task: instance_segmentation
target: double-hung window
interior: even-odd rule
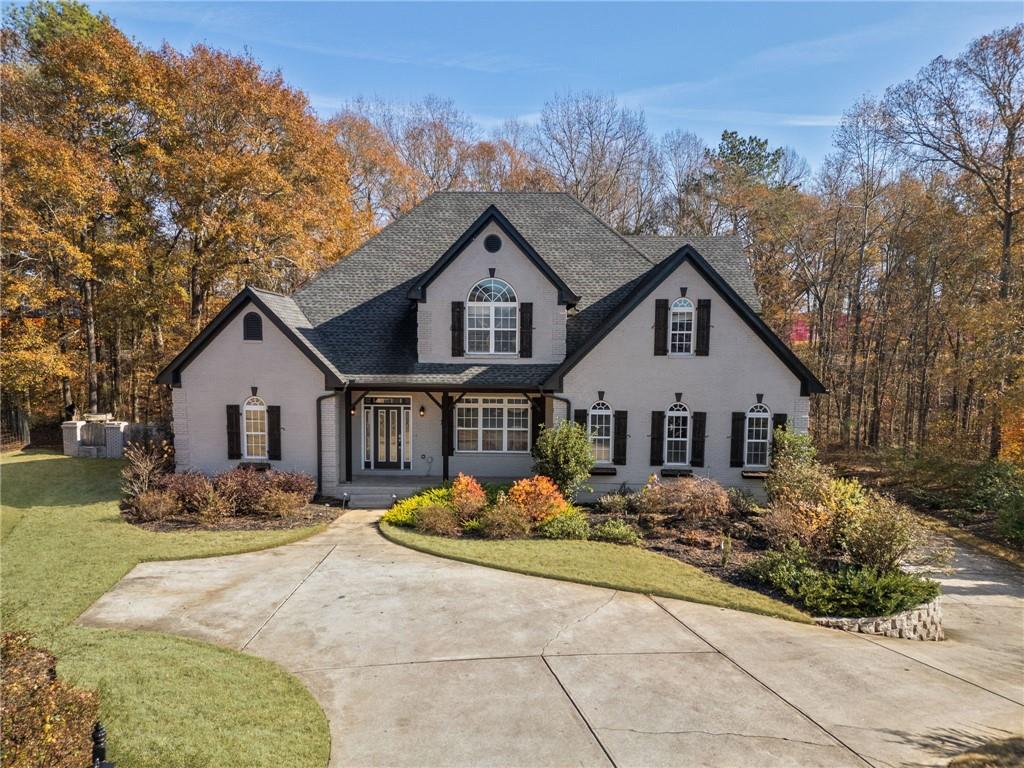
[[[265,402],[258,397],[250,397],[245,403],[243,409],[244,433],[244,455],[246,459],[258,459],[265,460],[268,456],[268,447],[267,412]]]
[[[518,306],[516,294],[509,284],[497,278],[488,278],[476,284],[469,293],[466,311],[466,351],[470,354],[516,354],[518,350]]]
[[[679,402],[675,402],[666,410],[665,429],[665,451],[666,463],[672,465],[687,465],[689,461],[689,428],[690,416],[687,406]]]
[[[503,452],[520,453],[529,451],[530,419],[529,400],[519,397],[466,397],[456,405],[456,447],[459,452]]]
[[[694,304],[687,298],[679,298],[671,304],[669,336],[670,346],[669,352],[674,355],[693,355]]]
[[[757,468],[767,467],[769,462],[769,444],[771,433],[771,414],[767,406],[761,403],[757,403],[748,410],[745,421],[745,441],[744,458],[745,466]]]
[[[611,406],[603,401],[598,401],[591,406],[588,412],[588,420],[587,429],[593,451],[595,462],[600,463],[610,463],[612,459],[613,431],[613,412]]]

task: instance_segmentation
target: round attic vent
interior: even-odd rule
[[[491,253],[494,253],[501,249],[502,243],[501,238],[495,234],[491,234],[486,237],[484,241],[484,246],[487,251]]]

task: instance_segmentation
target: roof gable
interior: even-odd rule
[[[341,387],[344,382],[339,372],[322,353],[314,330],[293,300],[283,295],[252,288],[247,286],[234,297],[203,329],[155,378],[158,383],[180,387],[180,374],[196,356],[247,306],[254,305],[325,375],[325,388]]]
[[[793,373],[801,381],[801,394],[822,393],[827,390],[814,374],[764,322],[733,288],[704,258],[692,245],[687,244],[657,264],[644,276],[634,282],[628,293],[584,343],[571,352],[545,383],[545,387],[561,389],[565,375],[583,359],[646,298],[684,262],[689,261],[696,270]]]
[[[558,290],[558,300],[560,304],[575,305],[580,299],[501,212],[493,203],[479,216],[432,266],[418,278],[409,290],[408,297],[413,300],[421,302],[425,300],[427,288],[465,249],[489,224],[494,223]]]

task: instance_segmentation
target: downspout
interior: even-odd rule
[[[537,388],[542,396],[550,397],[554,400],[563,402],[566,406],[566,420],[571,421],[573,417],[571,403],[569,399],[553,393],[545,394],[543,387]]]
[[[321,403],[325,400],[336,396],[338,390],[334,390],[329,393],[317,397],[315,402],[316,414],[316,439],[317,461],[317,470],[316,485],[317,495],[321,495],[322,491],[322,420]],[[340,392],[346,391],[349,385],[347,380]]]

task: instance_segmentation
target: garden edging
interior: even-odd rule
[[[814,622],[820,626],[851,632],[914,640],[939,641],[944,639],[940,597],[929,602],[908,610],[888,616],[860,618],[826,617],[816,617]]]

